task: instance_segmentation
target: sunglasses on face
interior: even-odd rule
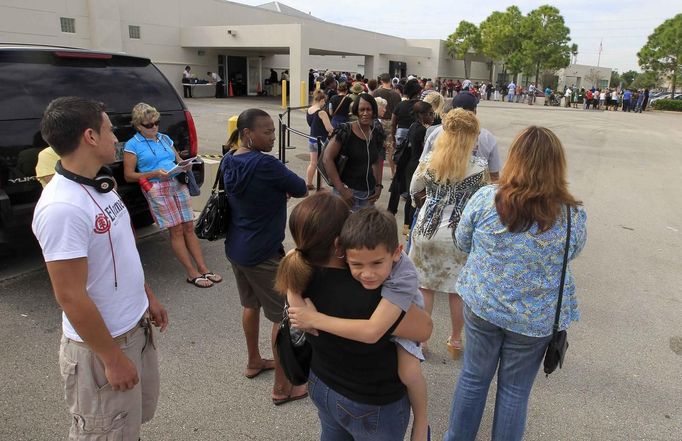
[[[149,123],[141,123],[140,125],[145,128],[150,129],[151,129],[156,126],[159,126],[159,120],[157,120],[157,121]]]

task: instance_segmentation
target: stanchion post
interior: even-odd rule
[[[280,135],[281,142],[282,146],[281,151],[281,161],[284,165],[285,164],[287,163],[286,156],[286,138],[288,129],[288,125],[282,124],[282,131]]]
[[[322,142],[320,137],[317,137],[317,152],[318,162],[321,158],[322,148]],[[321,176],[319,170],[316,169],[316,190],[320,192],[321,186]]]
[[[282,122],[282,118],[283,114],[279,114],[278,123],[278,159],[282,162],[283,162],[282,155],[283,150],[282,141],[282,132],[283,134],[282,126],[283,126]]]
[[[287,105],[287,127],[290,128],[291,126],[291,107]],[[291,136],[291,132],[289,129],[287,132],[287,139],[286,146],[287,148],[291,147],[291,143],[290,140]]]

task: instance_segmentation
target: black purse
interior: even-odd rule
[[[567,204],[567,232],[559,291],[557,306],[553,328],[552,338],[547,347],[544,359],[544,371],[547,376],[556,370],[557,367],[562,368],[565,355],[569,345],[567,339],[567,334],[566,330],[559,331],[559,324],[567,266],[570,242],[571,222],[571,208]]]
[[[352,130],[349,123],[345,123],[338,126],[322,147],[318,159],[316,167],[319,174],[329,186],[334,186],[331,180],[324,164],[324,157],[327,150],[327,146],[333,137],[338,136],[339,140],[341,143],[341,149],[334,161],[339,177],[342,175],[348,160],[348,156],[345,152],[345,145]]]
[[[302,385],[308,381],[312,356],[312,348],[304,332],[297,330],[293,335],[292,332],[288,315],[288,305],[285,305],[283,319],[280,325],[275,341],[275,345],[279,360],[285,375],[290,382],[294,385]]]
[[[212,192],[205,206],[197,219],[195,226],[195,233],[198,238],[212,241],[226,237],[229,224],[230,212],[227,194],[224,189],[223,179],[221,179],[222,165],[221,160],[212,189]]]

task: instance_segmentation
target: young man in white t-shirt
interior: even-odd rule
[[[61,158],[56,168],[56,174],[45,188],[35,209],[32,228],[41,246],[56,299],[63,311],[59,364],[65,387],[65,395],[72,417],[69,439],[78,440],[92,439],[93,434],[113,439],[138,440],[141,424],[150,420],[155,412],[159,389],[157,352],[152,336],[152,324],[164,330],[168,323],[167,313],[146,283],[128,212],[115,189],[113,177],[99,172],[103,166],[114,161],[116,137],[103,105],[77,97],[61,97],[49,103],[41,122],[41,134]]]

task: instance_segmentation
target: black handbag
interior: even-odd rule
[[[276,337],[275,344],[280,363],[287,379],[294,385],[302,385],[308,381],[312,356],[312,348],[304,333],[302,331],[293,336],[288,315],[288,306],[285,306],[283,319],[281,323]]]
[[[567,204],[567,232],[558,298],[557,306],[553,328],[552,338],[547,347],[544,359],[544,371],[547,376],[556,370],[557,367],[562,368],[565,355],[569,345],[567,339],[567,334],[566,330],[559,331],[559,322],[563,297],[564,286],[568,260],[570,242],[571,222],[571,208]]]
[[[339,176],[341,176],[344,170],[348,160],[348,156],[345,153],[345,145],[352,129],[349,123],[345,123],[338,126],[322,147],[317,162],[317,170],[320,175],[329,186],[334,186],[325,167],[324,162],[324,157],[329,143],[334,137],[338,136],[338,138],[341,143],[341,149],[334,161]]]
[[[221,179],[222,161],[218,169],[211,193],[205,206],[197,219],[195,227],[195,233],[198,238],[212,241],[223,238],[227,235],[229,223],[230,212],[227,194],[224,189],[223,179]]]

